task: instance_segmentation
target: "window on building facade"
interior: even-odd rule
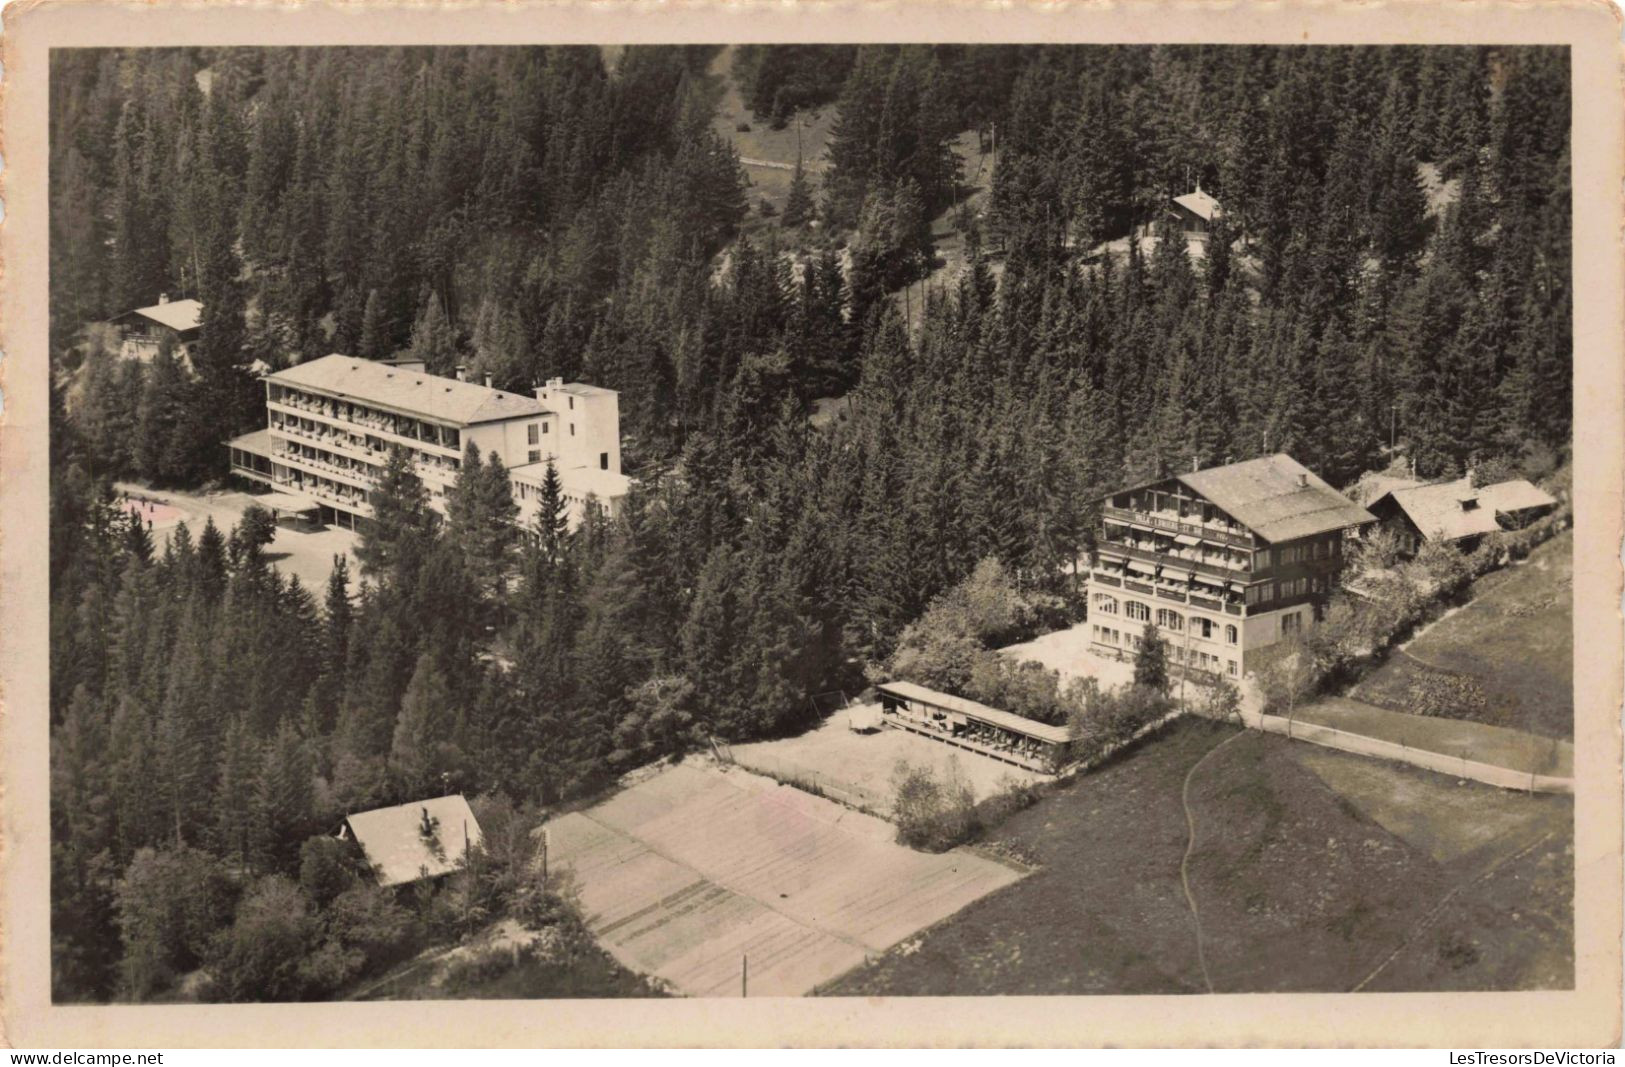
[[[1236,644],[1238,640],[1238,629],[1235,625],[1231,624],[1225,626],[1226,634],[1226,642],[1232,644]]]
[[[539,424],[533,423],[528,425],[528,444],[535,445],[539,443],[539,435],[540,433]]]
[[[528,462],[532,464],[540,463],[542,459],[542,454],[540,450],[533,450],[528,451]]]
[[[570,435],[575,437],[575,432],[576,428],[574,423],[571,423],[569,429],[570,427]]]
[[[1095,605],[1097,610],[1103,614],[1116,614],[1118,610],[1118,604],[1115,598],[1105,593],[1095,593]]]
[[[1298,611],[1281,616],[1281,631],[1283,635],[1291,634],[1299,632],[1301,628],[1300,624],[1301,620]]]
[[[1233,677],[1238,676],[1238,665],[1235,660],[1231,660],[1227,663],[1229,676]]]
[[[1157,611],[1157,625],[1161,628],[1176,632],[1183,630],[1183,617],[1176,612],[1166,609],[1159,609]]]
[[[1133,621],[1149,621],[1151,612],[1147,605],[1136,601],[1124,601],[1124,614]]]
[[[1206,639],[1212,637],[1213,623],[1205,618],[1196,617],[1191,620],[1192,627],[1197,636]]]

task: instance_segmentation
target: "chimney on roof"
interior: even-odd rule
[[[468,368],[464,365],[460,364],[455,367],[455,379],[462,382],[467,382],[467,374]]]
[[[169,301],[169,293],[160,293],[158,300],[158,305],[166,305]]]
[[[1298,484],[1300,488],[1307,488],[1309,484],[1307,472],[1299,472],[1298,477]]]
[[[1196,474],[1200,469],[1200,464],[1198,454],[1193,453],[1191,459],[1191,472]]]
[[[493,388],[493,375],[487,372],[483,377],[483,385],[487,388]]]

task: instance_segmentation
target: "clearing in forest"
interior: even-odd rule
[[[549,823],[549,867],[566,875],[590,930],[624,966],[664,979],[680,993],[697,996],[802,995],[1022,875],[1013,868],[969,852],[919,853],[894,843],[891,824],[753,774],[685,762],[638,782],[591,809],[566,815]]]

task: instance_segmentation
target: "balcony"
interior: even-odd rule
[[[291,480],[276,481],[275,485],[296,491],[328,505],[340,508],[354,514],[370,517],[371,509],[366,501],[365,494],[347,495],[318,484],[312,479],[297,481]]]
[[[1131,546],[1119,542],[1101,541],[1100,548],[1101,553],[1112,553],[1125,554],[1132,558],[1159,565],[1170,565],[1227,580],[1247,580],[1249,572],[1245,568],[1222,566],[1189,559],[1169,553],[1156,552]]]
[[[288,399],[266,401],[268,410],[320,421],[337,429],[346,431],[359,428],[386,440],[413,448],[441,449],[447,457],[461,457],[459,447],[398,432],[392,420],[368,417],[360,418],[346,418],[319,405],[296,403]]]
[[[372,485],[374,479],[366,470],[353,467],[344,467],[318,459],[307,457],[291,451],[273,451],[273,459],[287,466],[293,466],[303,471],[325,477],[344,480],[353,484],[365,495]]]
[[[1093,580],[1101,584],[1120,588],[1122,585],[1122,578],[1099,571],[1093,573]]]
[[[353,460],[371,472],[382,467],[387,462],[388,454],[355,442],[342,433],[325,433],[307,430],[284,423],[272,423],[271,428],[275,433],[316,445]],[[460,468],[452,461],[440,456],[430,456],[427,460],[414,453],[413,458],[414,468],[422,479],[450,483],[457,479]]]
[[[1174,533],[1179,533],[1250,551],[1256,546],[1251,534],[1238,534],[1211,525],[1187,522],[1163,513],[1142,512],[1107,505],[1103,507],[1103,518],[1144,525]]]

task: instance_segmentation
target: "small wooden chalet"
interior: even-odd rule
[[[1193,192],[1172,198],[1166,213],[1166,221],[1169,232],[1182,234],[1189,239],[1205,240],[1215,221],[1223,216],[1222,207],[1212,195],[1202,190],[1199,183]]]
[[[190,365],[190,349],[199,336],[203,304],[195,299],[172,300],[166,295],[161,295],[157,304],[128,311],[112,319],[111,323],[121,334],[120,356],[147,362],[157,355],[166,339],[172,344],[176,355],[185,364]]]

